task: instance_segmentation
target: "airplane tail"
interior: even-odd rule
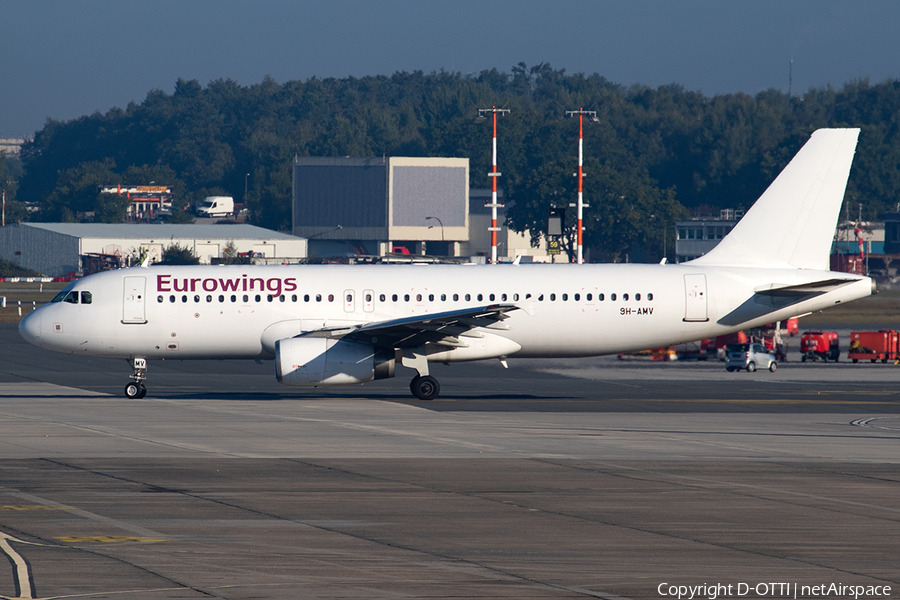
[[[814,132],[808,141],[728,235],[711,252],[690,262],[699,265],[714,265],[797,268],[804,269],[829,270],[829,258],[834,234],[860,129],[820,129]]]

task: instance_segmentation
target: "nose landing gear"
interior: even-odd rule
[[[147,363],[145,358],[140,357],[136,357],[131,361],[134,371],[131,377],[134,381],[126,385],[124,391],[127,398],[132,399],[140,399],[145,397],[147,391],[144,382],[146,378]]]

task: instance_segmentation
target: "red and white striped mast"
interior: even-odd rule
[[[598,122],[596,115],[596,111],[585,111],[583,108],[576,111],[566,111],[566,114],[570,116],[579,115],[578,169],[577,175],[578,181],[577,208],[577,264],[583,264],[583,209],[585,206],[583,203],[583,118],[585,114],[589,115],[594,122]]]
[[[485,206],[490,206],[492,210],[491,226],[488,228],[491,233],[491,263],[497,263],[497,233],[500,229],[497,225],[497,209],[501,206],[498,202],[497,191],[497,178],[501,175],[497,170],[497,113],[508,113],[510,109],[499,109],[495,106],[489,109],[479,109],[479,115],[475,122],[479,123],[487,119],[484,115],[489,112],[492,113],[493,121],[492,150],[492,170],[488,175],[492,180],[492,199],[490,204]]]

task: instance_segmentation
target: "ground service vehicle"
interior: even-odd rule
[[[860,360],[869,360],[873,363],[880,359],[883,363],[900,358],[900,334],[893,330],[879,330],[881,331],[851,332],[848,358],[856,363]]]
[[[837,363],[840,355],[839,344],[839,337],[837,333],[832,331],[826,332],[809,331],[804,333],[801,339],[801,362],[821,360],[826,361],[831,360]]]
[[[196,203],[195,210],[198,216],[203,217],[218,217],[231,216],[234,212],[235,207],[233,198],[226,196],[210,196]]]
[[[777,369],[777,362],[775,356],[766,349],[762,344],[754,342],[755,343],[733,344],[726,347],[726,370],[730,372],[738,370],[745,370],[752,373],[758,369],[766,369],[773,372]]]

